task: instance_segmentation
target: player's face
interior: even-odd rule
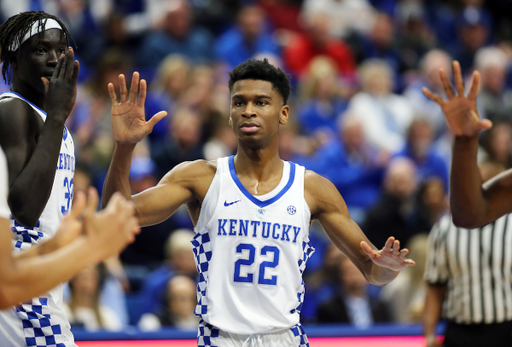
[[[244,143],[251,147],[261,147],[273,139],[277,139],[278,128],[280,124],[286,124],[289,112],[289,107],[283,104],[283,99],[279,93],[273,88],[271,83],[267,81],[249,79],[237,81],[232,88],[231,97],[230,122],[236,135],[240,142]]]
[[[40,41],[39,35],[35,35],[30,38],[21,45],[21,53],[15,65],[13,65],[13,70],[20,80],[38,92],[44,93],[44,85],[40,77],[45,77],[50,80],[56,67],[60,55],[66,52],[68,45],[67,41],[62,31],[58,29],[51,29],[45,31]]]

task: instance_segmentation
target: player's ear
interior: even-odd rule
[[[231,127],[232,123],[232,119],[230,115],[228,119],[228,123]]]
[[[279,118],[279,124],[283,125],[287,124],[289,113],[290,109],[288,105],[284,105],[281,109],[280,111]]]

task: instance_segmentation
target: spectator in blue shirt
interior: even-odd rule
[[[265,20],[264,12],[257,6],[249,6],[242,9],[237,17],[237,26],[236,26],[219,37],[215,46],[215,53],[216,59],[226,64],[229,71],[246,60],[265,53],[275,56],[281,54],[277,44],[270,33],[265,32],[264,24]]]
[[[446,163],[441,155],[436,152],[433,143],[434,135],[432,126],[428,120],[423,118],[416,118],[411,124],[408,131],[406,145],[396,156],[406,157],[414,162],[416,169],[417,178],[421,182],[431,177],[437,177],[441,179],[446,190],[448,187],[448,163]]]
[[[167,55],[176,53],[184,55],[194,63],[203,63],[211,61],[212,43],[212,36],[207,30],[194,27],[190,5],[184,0],[170,2],[164,22],[164,26],[162,30],[149,33],[142,43],[139,52],[139,57],[138,62],[140,66],[156,67]]]

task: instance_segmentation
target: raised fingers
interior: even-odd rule
[[[115,92],[115,89],[113,83],[109,83],[108,86],[108,90],[109,94],[112,104],[112,106],[114,106],[118,104],[117,96]]]
[[[393,253],[395,253],[397,255],[401,254],[400,253],[400,242],[399,240],[395,240],[393,243],[393,248],[392,246]]]
[[[139,83],[139,73],[135,71],[133,74],[130,88],[130,92],[129,101],[133,103],[135,103],[137,98]]]
[[[470,90],[468,94],[468,98],[472,100],[476,100],[478,94],[480,83],[480,74],[478,71],[474,71],[472,76]]]
[[[64,77],[68,77],[72,78],[73,77],[74,63],[74,52],[72,48],[70,47],[68,47],[68,49],[66,53],[66,63],[64,73],[65,73]]]
[[[124,74],[120,74],[119,77],[120,96],[120,100],[122,104],[123,103],[127,101],[127,95],[126,80]]]
[[[394,244],[395,238],[393,237],[389,237],[386,242],[384,248],[385,251],[392,252],[393,242]]]
[[[81,191],[77,191],[75,196],[74,199],[72,208],[68,215],[75,219],[81,216],[83,212],[86,205],[86,198],[85,194]]]
[[[445,91],[449,99],[455,96],[452,86],[447,76],[445,71],[442,69],[439,70],[439,75]]]
[[[423,87],[422,90],[423,94],[427,97],[441,106],[444,102],[441,97],[436,94],[432,92],[427,88]]]
[[[142,79],[140,82],[140,91],[138,100],[137,105],[141,107],[144,107],[146,95],[147,95],[147,85],[146,80]]]
[[[55,69],[53,74],[52,79],[58,78],[62,72],[62,70],[61,72],[62,66],[65,60],[65,55],[63,54],[62,53],[59,57],[56,68]]]
[[[93,188],[92,187],[88,189],[88,196],[87,203],[84,214],[84,217],[89,217],[93,215],[96,211],[98,206],[98,202],[99,200],[97,191]]]
[[[455,87],[458,95],[460,96],[464,96],[464,90],[462,74],[460,65],[458,61],[453,61],[452,65]]]

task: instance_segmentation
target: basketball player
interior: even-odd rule
[[[68,279],[82,268],[118,254],[128,241],[133,240],[133,234],[136,227],[136,220],[133,216],[133,206],[118,194],[101,214],[95,215],[98,202],[97,192],[91,188],[89,199],[86,206],[85,194],[79,192],[74,205],[70,212],[64,218],[56,234],[67,234],[63,236],[71,240],[69,245],[64,246],[56,244],[57,236],[18,255],[13,258],[11,248],[12,232],[9,226],[9,218],[10,214],[6,198],[8,189],[7,166],[4,154],[0,146],[0,309],[5,309],[43,294]],[[61,249],[42,255],[37,254],[46,253],[43,248],[57,248]],[[84,210],[84,226],[79,218]],[[85,235],[80,235],[83,229]]]
[[[381,252],[374,248],[349,215],[345,203],[331,182],[299,165],[281,160],[278,151],[279,126],[287,123],[290,108],[287,104],[290,88],[288,77],[266,61],[250,60],[238,66],[230,73],[231,108],[229,121],[238,139],[237,156],[210,161],[201,160],[182,163],[168,173],[156,186],[131,197],[141,226],[162,222],[177,210],[180,205],[186,204],[195,226],[196,236],[191,240],[200,277],[198,285],[198,303],[195,312],[201,319],[198,334],[198,346],[308,346],[307,338],[299,322],[300,311],[304,294],[302,275],[308,259],[314,251],[309,242],[308,233],[311,221],[319,220],[332,242],[353,261],[369,282],[379,285],[386,284],[397,276],[398,272],[415,263],[405,258],[407,249],[400,250],[399,241],[390,236]],[[113,104],[112,119],[116,147],[104,187],[105,201],[117,189],[130,199],[129,174],[131,158],[135,144],[148,134],[156,122],[165,116],[165,112],[158,113],[146,123],[144,119],[144,102],[147,88],[144,79],[140,83],[140,95],[135,103],[139,85],[139,74],[134,72],[129,99],[124,76],[120,76],[120,104],[111,83],[108,87]]]
[[[130,207],[119,198],[97,219],[91,215],[98,198],[92,192],[90,197],[85,220],[86,236],[77,238],[80,227],[75,225],[85,202],[83,196],[79,198],[79,206],[65,222],[72,225],[52,241],[43,242],[55,235],[63,216],[69,212],[73,195],[73,174],[75,165],[73,141],[64,124],[74,105],[79,64],[74,59],[73,49],[68,48],[69,33],[63,24],[55,17],[42,12],[24,12],[10,18],[0,26],[0,41],[3,78],[8,82],[12,80],[11,91],[0,95],[0,144],[5,155],[9,172],[8,201],[15,253],[40,243],[42,245],[19,256],[28,263],[17,262],[2,270],[2,279],[9,285],[18,280],[16,290],[27,292],[8,299],[17,302],[49,288],[69,277],[80,268],[118,251],[138,228],[135,222],[130,217]],[[60,285],[47,294],[9,310],[0,312],[0,346],[55,346],[62,347],[75,346],[69,325],[62,310],[62,289]],[[117,216],[112,222],[117,234],[101,236],[99,225],[117,213],[130,221],[123,225]],[[1,223],[2,242],[1,263],[12,261],[7,254],[6,214],[4,205]],[[122,237],[121,246],[118,242],[108,253],[100,244],[117,237]],[[102,247],[104,251],[85,257],[84,252],[95,246]],[[41,283],[28,283],[29,277],[38,270],[42,271],[33,280],[40,279]],[[67,245],[44,258],[29,258],[35,254],[44,254]],[[14,269],[20,277],[12,276],[12,265],[22,266]],[[6,199],[2,193],[0,200]],[[8,177],[2,172],[3,179]],[[80,264],[69,264],[76,261]]]
[[[444,100],[438,95],[423,87],[423,91],[426,96],[441,106],[448,124],[455,137],[453,147],[452,165],[450,177],[450,202],[453,221],[457,226],[465,228],[476,228],[487,224],[512,211],[512,170],[506,171],[483,184],[482,178],[477,164],[478,138],[480,131],[492,128],[492,121],[485,119],[480,119],[477,109],[476,104],[480,80],[480,75],[478,71],[473,72],[468,95],[465,95],[461,70],[459,62],[453,61],[453,73],[455,86],[454,90],[444,71],[440,69],[440,75],[448,100]]]

